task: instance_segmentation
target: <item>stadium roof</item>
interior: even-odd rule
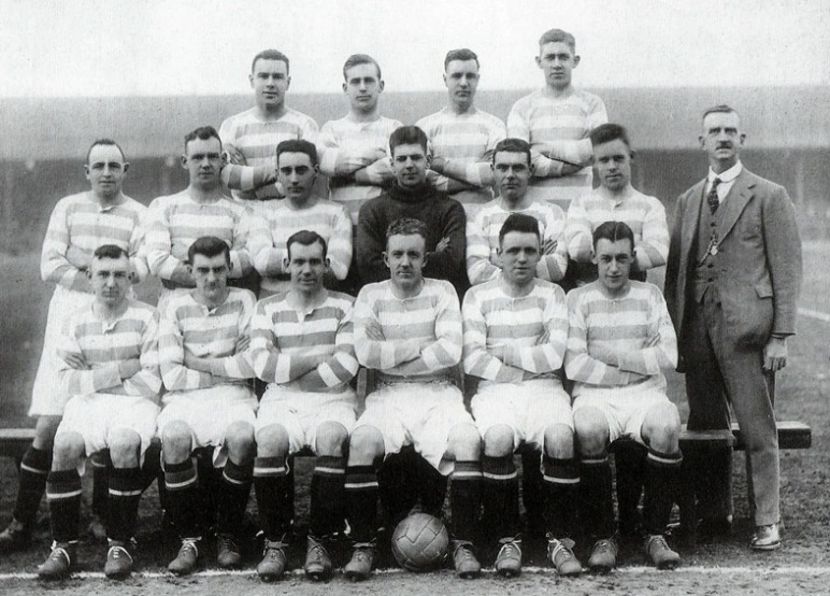
[[[42,160],[82,158],[91,140],[98,137],[111,137],[122,143],[130,158],[180,154],[183,134],[204,123],[218,127],[224,117],[246,109],[253,104],[249,95],[200,97],[184,96],[150,97],[0,99],[0,160]],[[696,148],[700,114],[707,106],[727,102],[741,112],[750,149],[803,149],[830,148],[830,87],[781,87],[777,88],[619,88],[598,90],[608,109],[610,119],[628,126],[635,148],[642,150],[679,150]],[[446,100],[443,92],[387,93],[383,96],[383,112],[409,123],[441,107]],[[320,123],[343,116],[346,101],[339,95],[312,95],[292,94],[289,99],[290,105],[312,116]],[[513,102],[528,91],[493,91],[481,90],[477,102],[478,107],[504,118]]]

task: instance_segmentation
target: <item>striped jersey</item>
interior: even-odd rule
[[[319,390],[339,392],[357,374],[358,363],[355,357],[352,315],[353,298],[345,294],[326,291],[326,299],[306,312],[300,311],[289,303],[287,291],[262,300],[258,303],[252,325],[250,356],[257,377],[265,381],[278,383],[290,388],[299,389],[296,381],[308,373],[314,375],[318,385],[327,387]],[[322,361],[311,370],[307,364],[308,358],[316,359],[321,357]]]
[[[462,329],[459,303],[455,289],[448,281],[424,277],[424,285],[417,296],[402,299],[395,297],[391,280],[364,285],[355,301],[355,349],[358,361],[367,368],[378,369],[381,382],[393,382],[397,381],[420,382],[446,378],[450,368],[458,364],[462,353]]]
[[[225,198],[203,203],[194,200],[187,189],[179,193],[154,199],[149,208],[144,252],[151,272],[164,280],[169,280],[176,267],[186,262],[188,247],[201,236],[215,236],[225,241],[230,247],[232,268],[229,274],[230,278],[239,278],[251,270],[254,258],[258,252],[270,246],[270,235],[263,220],[253,215],[245,206]]]
[[[457,114],[447,106],[441,110],[417,121],[416,125],[425,132],[430,142],[433,156],[450,161],[468,164],[468,179],[464,181],[477,188],[454,192],[450,196],[463,204],[488,202],[494,196],[490,187],[483,187],[479,167],[489,171],[492,155],[496,144],[506,137],[506,127],[502,120],[490,114],[474,108],[462,114]],[[433,183],[436,187],[446,191],[448,180],[445,176],[438,175]]]
[[[290,273],[283,268],[283,259],[287,257],[286,241],[293,234],[302,230],[309,230],[318,233],[327,242],[327,256],[330,260],[330,268],[337,280],[345,280],[352,260],[352,222],[343,206],[328,200],[311,198],[310,201],[317,201],[309,208],[296,208],[289,198],[275,203],[266,213],[272,241],[271,247],[260,251],[254,258],[254,266],[262,276],[260,287],[271,293],[288,289],[288,281],[273,277],[265,277],[265,269],[274,268],[284,277]]]
[[[565,210],[570,201],[592,190],[592,168],[588,165],[572,175],[558,176],[562,163],[549,158],[554,156],[572,163],[583,163],[592,156],[589,134],[592,129],[609,121],[603,101],[597,96],[581,90],[574,90],[568,97],[556,98],[547,95],[545,88],[521,98],[513,105],[507,119],[508,136],[520,138],[529,142],[533,150],[534,177],[528,192],[534,198],[556,203]]]
[[[645,390],[649,389],[665,391],[666,381],[661,369],[677,367],[677,344],[675,332],[662,294],[655,285],[644,282],[630,281],[629,292],[618,298],[609,298],[603,293],[599,280],[568,292],[569,333],[565,363],[566,376],[575,382],[574,397],[593,386],[610,387],[637,384]]]
[[[89,367],[83,370],[74,369],[64,361],[59,370],[61,389],[70,395],[86,395],[98,393],[123,394],[157,400],[162,384],[159,368],[158,345],[159,316],[156,309],[144,303],[128,299],[128,306],[124,313],[112,321],[105,320],[96,312],[97,302],[69,315],[57,349],[57,354],[62,360],[69,356],[81,356]],[[121,380],[118,364],[138,358],[142,369],[129,378]]]
[[[521,297],[511,297],[503,288],[503,279],[497,278],[472,288],[466,293],[462,310],[464,330],[464,345],[463,360],[465,373],[493,382],[518,382],[538,378],[557,378],[564,359],[568,334],[568,320],[565,293],[559,286],[539,279],[532,279],[530,292]],[[493,348],[504,349],[500,358],[490,353]]]
[[[565,226],[565,215],[557,205],[536,201],[521,209],[510,210],[505,207],[502,199],[497,198],[485,205],[467,225],[466,232],[467,239],[466,262],[468,277],[472,285],[480,284],[499,277],[501,270],[500,258],[498,254],[500,229],[511,213],[524,213],[537,219],[542,242],[549,239],[557,241],[556,250],[551,254],[542,255],[537,266],[536,275],[543,280],[556,281],[562,279],[567,268],[567,255],[563,233]]]
[[[392,132],[403,125],[400,121],[381,116],[375,120],[367,122],[358,122],[347,116],[340,119],[326,122],[320,130],[317,147],[320,159],[320,172],[329,177],[329,199],[343,205],[351,216],[352,223],[356,225],[360,207],[369,199],[379,196],[382,192],[383,174],[392,175],[388,146]],[[335,174],[335,167],[339,159],[361,156],[374,150],[381,150],[387,155],[364,168],[374,184],[364,185],[338,179]]]
[[[319,127],[312,118],[296,110],[286,107],[285,112],[280,118],[273,120],[265,120],[259,114],[258,107],[253,107],[248,110],[232,116],[224,120],[218,132],[223,145],[231,145],[242,153],[248,166],[269,166],[274,170],[276,145],[285,140],[304,139],[316,144]],[[269,185],[258,190],[256,194],[234,191],[233,195],[236,200],[267,200],[281,198],[275,186]],[[256,211],[265,210],[265,204],[252,203],[252,208]]]
[[[124,195],[113,205],[101,206],[90,190],[65,197],[59,200],[50,216],[41,256],[41,276],[44,281],[56,283],[73,290],[85,285],[86,273],[68,262],[66,255],[70,246],[84,250],[90,256],[99,246],[107,244],[117,245],[129,253],[131,265],[141,279],[147,276],[148,270],[145,259],[139,252],[142,244],[144,229],[142,224],[148,209],[137,201]]]
[[[245,379],[254,378],[254,372],[248,361],[248,352],[236,352],[237,342],[243,337],[249,335],[251,321],[255,308],[256,300],[252,292],[238,288],[228,288],[229,294],[223,303],[212,309],[196,301],[191,291],[172,295],[161,315],[159,338],[159,355],[162,378],[168,391],[202,389],[229,383],[243,383]],[[184,362],[185,349],[197,357],[215,359],[213,369],[210,373],[187,368]]]
[[[666,264],[669,245],[669,235],[665,209],[659,199],[649,196],[630,187],[626,195],[618,199],[608,197],[602,190],[598,189],[574,199],[568,209],[566,233],[568,252],[571,258],[578,262],[585,263],[592,261],[593,231],[606,221],[625,222],[634,232],[636,255],[638,270],[643,271]]]

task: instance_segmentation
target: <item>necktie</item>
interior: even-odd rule
[[[717,190],[718,186],[722,183],[721,179],[716,177],[713,181],[710,189],[707,195],[707,202],[709,206],[711,213],[714,214],[717,210],[719,206],[719,200]]]

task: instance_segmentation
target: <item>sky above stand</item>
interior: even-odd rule
[[[340,92],[342,63],[351,53],[369,53],[381,63],[387,91],[442,90],[443,57],[449,48],[470,47],[481,60],[481,89],[522,89],[542,86],[542,77],[533,60],[538,50],[537,40],[544,30],[558,26],[575,34],[582,62],[575,72],[576,84],[589,87],[830,85],[830,0],[742,0],[737,2],[648,0],[562,2],[554,0],[336,0],[199,0],[78,0],[72,1],[0,0],[0,97],[128,96],[237,94],[250,92],[248,77],[252,55],[265,48],[281,49],[291,59],[292,93]]]

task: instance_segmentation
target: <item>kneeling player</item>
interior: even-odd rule
[[[169,570],[180,575],[194,571],[199,555],[199,542],[208,520],[199,518],[200,508],[195,506],[201,496],[195,463],[191,456],[195,448],[214,447],[213,466],[223,469],[216,497],[217,518],[217,563],[224,568],[237,567],[241,562],[237,533],[242,523],[252,481],[256,398],[245,380],[255,375],[244,354],[249,340],[249,328],[255,305],[254,294],[247,290],[227,287],[227,280],[231,265],[228,245],[217,237],[200,237],[189,247],[188,270],[196,284],[196,289],[171,296],[161,316],[159,344],[160,370],[168,392],[163,399],[164,407],[158,418],[158,433],[161,438],[168,515],[183,542],[177,556],[168,566]]]
[[[560,286],[535,278],[536,268],[542,253],[538,221],[530,215],[515,213],[508,216],[500,230],[498,254],[503,268],[498,277],[470,289],[463,300],[465,373],[482,379],[471,404],[474,417],[484,440],[482,468],[484,478],[482,527],[499,539],[501,546],[494,566],[500,575],[511,576],[520,574],[522,555],[519,533],[518,485],[512,454],[523,443],[544,452],[545,519],[549,545],[547,554],[561,576],[581,573],[581,565],[573,554],[572,525],[576,510],[578,471],[574,458],[571,401],[558,376],[564,358],[568,325],[565,295]]]
[[[81,496],[81,476],[85,456],[109,448],[114,469],[109,473],[109,496],[107,530],[109,545],[105,570],[106,577],[121,578],[130,574],[132,568],[131,541],[134,535],[138,504],[143,486],[140,469],[144,454],[155,432],[160,386],[157,345],[158,314],[151,306],[126,298],[130,285],[131,266],[128,252],[115,245],[104,245],[95,250],[87,273],[95,298],[91,306],[83,307],[69,317],[57,352],[63,363],[60,371],[61,389],[73,396],[67,404],[55,438],[52,469],[47,478],[47,496],[54,542],[50,556],[38,569],[38,575],[45,579],[58,579],[68,575],[74,563],[77,542]]]
[[[615,567],[617,550],[613,515],[611,474],[607,453],[608,445],[620,437],[629,437],[647,447],[644,507],[646,556],[659,568],[674,568],[679,562],[679,555],[668,546],[663,535],[671,510],[681,458],[679,447],[680,420],[676,407],[666,397],[666,381],[660,369],[676,367],[677,358],[676,336],[661,293],[655,285],[629,280],[630,267],[635,258],[633,232],[625,223],[605,221],[593,233],[594,261],[598,268],[598,280],[572,291],[568,296],[570,328],[565,366],[567,377],[575,381],[573,415],[581,463],[581,486],[586,512],[586,531],[596,540],[588,564],[594,571],[607,571]]]
[[[356,418],[356,396],[348,382],[357,374],[358,364],[354,356],[353,333],[351,316],[353,297],[326,290],[322,283],[328,266],[326,241],[316,232],[303,230],[289,236],[283,268],[291,273],[290,290],[259,301],[252,328],[251,357],[258,377],[269,382],[258,411],[256,427],[257,455],[253,473],[260,518],[266,541],[263,559],[257,567],[258,575],[265,580],[277,579],[285,572],[287,540],[292,509],[287,500],[288,469],[286,458],[307,446],[313,449],[317,457],[311,484],[310,524],[305,565],[306,574],[318,581],[331,576],[332,563],[326,547],[329,540],[343,525],[343,488],[345,469],[345,445]]]
[[[344,571],[353,581],[369,578],[375,555],[374,538],[378,492],[376,462],[386,454],[397,453],[405,445],[411,445],[432,467],[446,477],[453,469],[451,460],[455,460],[451,494],[455,568],[461,577],[473,577],[481,571],[470,547],[477,522],[481,487],[480,436],[464,406],[462,393],[450,380],[450,371],[461,360],[462,334],[460,310],[455,290],[449,282],[423,277],[427,229],[423,222],[409,218],[402,218],[389,225],[384,260],[390,271],[390,280],[364,286],[355,302],[355,347],[358,360],[362,365],[377,370],[378,386],[366,399],[366,409],[351,435],[345,486],[347,515],[354,542],[354,552]]]

